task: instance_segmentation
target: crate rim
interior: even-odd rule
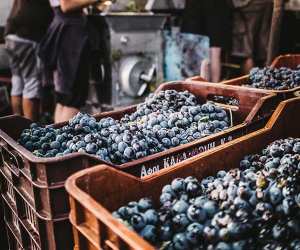
[[[293,93],[300,90],[300,86],[293,88],[285,90],[274,90],[257,88],[240,85],[234,85],[229,83],[232,83],[234,81],[243,81],[248,79],[249,78],[249,74],[248,74],[236,78],[223,81],[217,84],[221,85],[230,86],[234,86],[235,88],[245,90],[250,91],[254,89],[258,91],[256,92],[259,92],[267,94],[276,94],[274,95],[282,94],[286,94]],[[194,80],[193,77],[191,78],[186,79],[186,82],[191,83],[195,83],[193,82],[200,83],[204,83],[201,81]],[[210,83],[209,81],[208,83]]]
[[[232,83],[234,81],[241,81],[246,80],[249,78],[249,74],[247,74],[235,78],[219,82],[218,84],[220,84],[228,86],[234,86],[238,88],[244,89],[249,91],[255,89],[262,91],[264,93],[269,94],[267,93],[282,94],[286,94],[293,93],[300,90],[300,86],[293,88],[285,90],[275,90],[256,88],[239,85],[233,85],[229,84]],[[277,63],[283,58],[295,57],[299,57],[300,59],[300,54],[289,54],[291,53],[287,54],[280,55],[275,58],[270,66],[270,67],[275,68],[276,68]],[[186,79],[187,82],[197,82],[202,83],[205,81],[199,80],[194,79],[200,77],[202,80],[202,77],[199,76],[194,76]]]

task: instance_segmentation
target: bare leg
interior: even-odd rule
[[[209,79],[213,82],[219,82],[221,78],[221,48],[219,47],[211,47],[210,50],[210,72],[211,79]]]
[[[57,103],[55,109],[54,118],[54,122],[57,123],[61,122],[62,121],[63,107],[61,104]]]
[[[250,70],[254,67],[254,62],[252,58],[249,58],[245,59],[245,60],[242,65],[242,73],[245,74],[249,74]]]
[[[23,98],[23,103],[22,101],[24,115],[25,117],[34,121],[38,121],[39,117],[40,105],[40,100],[35,98],[31,99],[25,98]]]
[[[63,120],[61,121],[67,121],[75,116],[75,115],[80,111],[76,108],[71,107],[63,106],[63,114],[62,118]]]
[[[13,111],[13,112],[15,115],[19,115],[21,116],[23,115],[22,106],[22,97],[20,96],[11,96],[11,103]]]
[[[78,109],[61,105],[62,104],[57,103],[56,106],[54,118],[55,123],[57,123],[67,121],[76,115],[79,111]]]
[[[204,59],[201,64],[200,71],[200,76],[205,79],[208,80],[210,80],[211,76],[210,78],[210,61],[208,59]]]

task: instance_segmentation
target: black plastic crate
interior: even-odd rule
[[[73,239],[71,231],[71,227],[67,216],[62,218],[51,219],[43,218],[31,207],[12,185],[8,179],[1,175],[1,182],[3,183],[2,192],[4,215],[7,231],[11,231],[17,238],[21,246],[25,249],[38,249],[42,250],[45,249],[69,250],[73,249]]]

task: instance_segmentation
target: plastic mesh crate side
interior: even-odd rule
[[[38,236],[36,237],[40,237],[40,231],[41,233],[43,229],[41,225],[42,224],[43,225],[42,219],[40,219],[36,212],[34,208],[26,198],[22,196],[19,192],[16,192],[17,210],[19,218],[23,221],[26,225],[27,230]]]
[[[12,179],[14,185],[21,194],[34,208],[34,209],[45,217],[50,218],[56,218],[65,215],[69,212],[69,205],[66,190],[65,192],[64,183],[67,177],[80,170],[97,164],[97,161],[93,159],[88,159],[88,157],[79,157],[72,158],[66,161],[58,161],[58,165],[50,164],[39,164],[31,166],[31,169],[37,169],[39,165],[44,170],[38,170],[37,176],[41,177],[43,181],[48,180],[52,181],[49,183],[42,183],[40,179],[37,179],[37,182],[33,182],[28,176],[24,174],[24,171],[20,171],[17,179],[13,174]],[[9,170],[7,174],[11,173]]]
[[[16,189],[15,193],[16,213],[17,211],[18,216],[22,221],[28,225],[28,229],[34,232],[34,233],[38,233],[39,231],[38,223],[38,219],[35,212],[34,207],[32,207],[28,201],[28,198],[24,198]],[[14,186],[14,191],[16,188]]]
[[[3,178],[2,192],[9,197],[10,201],[17,207],[16,200],[25,200],[35,211],[46,219],[52,219],[64,217],[68,216],[69,207],[69,203],[68,196],[64,187],[53,189],[42,188],[37,187],[21,174],[19,179],[14,186],[7,176],[0,171],[0,178]],[[23,202],[18,206],[24,207]],[[17,192],[18,199],[15,197]],[[24,211],[23,207],[21,211]],[[24,212],[21,213],[24,214]]]
[[[15,197],[15,191],[13,185],[9,180],[9,178],[8,178],[0,172],[0,178],[1,186],[1,190],[0,190],[3,195],[7,196],[10,201],[15,205],[16,205],[15,202],[16,198]]]
[[[28,205],[25,202],[24,205],[25,217],[28,222],[32,227],[33,228],[38,232],[38,224],[36,216],[33,209]]]
[[[50,207],[49,196],[49,190],[46,188],[42,188],[37,187],[35,183],[31,181],[26,177],[22,174],[21,173],[19,180],[18,185],[14,187],[18,190],[18,191],[24,200],[32,206],[36,212],[37,212],[43,216],[48,218],[50,219],[53,217],[52,212]]]
[[[26,221],[27,225],[29,225],[30,230],[31,230],[37,234],[38,234],[39,230],[39,226],[38,219],[35,212],[33,208],[32,209],[28,203],[26,203],[22,198],[21,200],[20,208],[19,210],[20,216],[22,219],[22,220]]]
[[[8,247],[8,241],[6,229],[4,219],[4,213],[2,197],[0,194],[0,237],[1,247],[2,245],[3,249],[7,249]]]
[[[17,210],[15,209],[13,204],[10,204],[10,201],[5,199],[4,195],[2,198],[3,198],[4,217],[4,218],[6,222],[11,224],[16,230],[20,235],[20,227],[18,217],[15,210]]]
[[[32,238],[30,238],[31,250],[41,250],[41,249],[35,242]]]
[[[19,236],[22,240],[22,246],[30,245],[31,249],[36,249],[49,250],[56,249],[71,250],[73,247],[73,237],[72,232],[71,225],[67,217],[60,220],[49,220],[40,218],[31,206],[26,202],[23,199],[19,194],[16,194],[17,202],[17,207],[14,207],[11,203],[9,206],[9,201],[6,202],[5,211],[5,220],[10,226]]]
[[[41,188],[35,186],[35,183],[31,182],[28,178],[23,175],[23,173],[20,173],[20,175],[18,179],[14,184],[14,188],[19,195],[20,196],[25,200],[39,213],[43,215],[43,216],[51,219],[54,216],[59,216],[61,211],[66,211],[66,208],[60,209],[58,209],[58,211],[55,215],[51,208],[50,195],[50,190],[46,188],[40,189]],[[54,196],[54,200],[53,204],[59,207],[62,206],[62,207],[66,207],[65,202],[59,203],[55,203],[55,194]],[[16,200],[12,195],[11,197],[14,202]],[[63,193],[65,191],[60,191],[60,193],[62,192]],[[12,185],[9,186],[12,187]]]
[[[4,143],[2,139],[2,143],[0,145],[0,150],[1,156],[4,166],[3,166],[7,174],[12,180],[14,179],[18,180],[21,174],[25,177],[30,181],[32,182],[36,181],[37,177],[36,172],[34,167],[36,164],[31,162],[25,157],[23,157],[22,153],[17,152],[14,148],[15,147],[8,145],[5,141]],[[1,143],[1,139],[0,137],[0,141]]]
[[[23,248],[21,243],[20,243],[18,238],[13,234],[9,228],[8,226],[7,228],[7,232],[8,244],[9,250],[24,250],[24,248]]]
[[[41,218],[37,213],[28,203],[24,201],[23,203],[22,220],[26,221],[27,230],[31,232],[32,238],[34,237],[37,238],[41,245],[40,244],[41,249],[45,249],[49,250],[56,249],[72,249],[73,245],[73,237],[70,223],[68,217],[55,220]]]
[[[103,248],[96,247],[95,244],[93,244],[91,240],[90,240],[86,237],[74,226],[73,225],[73,230],[74,240],[76,244],[74,247],[74,250],[80,250],[84,249],[95,250],[100,250]]]
[[[4,216],[4,218],[6,226],[6,230],[11,232],[17,240],[18,241],[18,245],[20,245],[24,248],[26,248],[29,244],[29,237],[28,235],[22,226],[18,218],[18,216],[12,204],[9,204],[9,201],[5,200],[5,197],[3,200]]]
[[[7,204],[6,209],[6,219],[13,227],[17,231],[21,234],[20,229],[20,219],[25,226],[31,238],[37,238],[40,243],[45,239],[50,239],[44,244],[54,247],[56,243],[55,239],[54,235],[57,230],[59,222],[53,222],[50,220],[44,219],[40,219],[33,207],[29,204],[27,199],[24,199],[19,192],[15,191],[15,187],[6,179],[5,183],[7,187],[4,189],[11,190],[14,195],[14,202],[11,201],[11,194],[3,193],[5,199]],[[60,231],[57,235],[65,235],[64,231]],[[45,246],[44,250],[45,249],[53,249]],[[67,230],[67,225],[62,227]],[[30,244],[33,245],[34,242]]]
[[[9,249],[12,250],[16,249],[17,250],[21,249],[28,250],[41,250],[41,249],[38,243],[32,237],[28,231],[26,230],[25,229],[21,223],[19,224],[20,226],[20,230],[18,231],[16,231],[14,227],[9,223],[6,223],[6,228],[8,233],[9,243]]]
[[[5,173],[6,176],[12,181],[14,181],[16,178],[13,174],[11,170],[9,170],[11,169],[7,167],[7,163],[3,162],[3,164],[0,164],[0,168],[3,173]],[[2,153],[0,156],[2,157]],[[0,152],[1,154],[1,150]]]
[[[48,220],[42,220],[41,218],[37,218],[38,227],[39,229],[38,233],[35,232],[31,233],[32,237],[32,238],[36,238],[40,244],[40,248],[43,250],[50,250],[54,249],[61,250],[59,249],[65,250],[69,250],[73,249],[73,237],[71,225],[69,221],[69,219],[63,219],[58,221]]]
[[[23,194],[28,199],[31,204],[35,205],[35,197],[33,183],[26,177],[21,173],[19,177],[19,179],[15,186],[19,192]]]
[[[57,188],[42,188],[38,187],[33,183],[29,182],[26,178],[20,178],[20,184],[17,188],[19,192],[26,201],[34,208],[37,213],[46,218],[51,219],[59,218],[63,216],[67,216],[69,210],[69,206],[68,197],[65,189],[63,185]]]
[[[88,157],[84,156],[74,156],[74,157],[67,159],[61,160],[63,159],[57,158],[56,162],[49,164],[45,165],[44,168],[44,173],[47,180],[47,186],[63,186],[67,178],[74,173],[89,166],[90,166]]]
[[[58,189],[53,189],[47,190],[48,192],[48,197],[49,201],[48,201],[50,206],[51,214],[52,217],[55,218],[63,216],[68,216],[68,214],[70,210],[70,206],[69,202],[68,195],[64,187],[62,187]]]
[[[106,199],[108,203],[112,199],[121,200],[125,202],[137,194],[143,191],[136,186],[136,178],[132,178],[129,182],[125,182],[123,177],[117,173],[122,173],[116,170],[112,172],[105,170],[111,170],[112,168],[102,166],[98,167],[104,168],[100,175],[91,175],[93,180],[88,180],[81,176],[76,179],[76,182],[80,188],[73,188],[68,180],[66,187],[70,195],[70,201],[71,207],[70,220],[74,228],[73,231],[74,232],[75,244],[80,250],[90,249],[152,249],[148,243],[143,240],[136,241],[137,238],[132,231],[121,228],[115,223],[111,223],[111,219],[107,218],[108,214],[106,209],[100,208],[95,201],[89,202],[89,197],[96,197],[100,194],[103,199],[103,195],[98,187],[97,183],[100,179],[103,180],[103,187],[114,186],[114,188],[109,190],[106,194],[111,198]],[[106,203],[110,209],[116,207],[118,202],[114,201],[113,204]],[[80,189],[81,188],[85,190],[88,195],[87,197]],[[115,185],[110,182],[113,178],[115,183],[119,183]],[[121,190],[123,190],[120,195],[115,193]],[[129,190],[125,190],[124,186],[129,187]],[[123,197],[125,192],[129,197]],[[73,192],[69,192],[71,188]],[[75,192],[77,195],[73,196]],[[124,235],[128,233],[125,237]],[[95,168],[90,169],[94,170]]]
[[[8,187],[7,185],[7,195],[12,199],[10,200],[15,200],[15,194],[14,190],[13,185],[8,182],[7,183]]]
[[[101,233],[99,228],[97,219],[91,212],[84,208],[81,203],[74,199],[70,195],[70,201],[72,209],[70,215],[70,221],[72,222],[74,239],[75,244],[78,249],[93,249],[98,250],[102,249],[101,242],[105,237],[100,237],[103,239],[98,239],[96,236],[102,234],[102,230]],[[84,225],[84,230],[80,231],[79,229],[80,225]]]
[[[125,243],[121,238],[117,238],[119,239],[119,243],[117,245],[115,240],[113,244],[113,242],[109,240],[105,240],[104,246],[102,247],[98,247],[100,246],[91,239],[84,234],[75,226],[73,226],[73,233],[76,244],[75,246],[74,244],[74,250],[87,250],[85,249],[94,250],[100,250],[104,249],[111,250],[116,250],[121,249],[119,250],[128,249],[135,249],[128,247]]]
[[[127,244],[125,240],[115,234],[111,229],[96,218],[93,218],[95,221],[94,225],[87,223],[80,225],[73,224],[73,232],[75,245],[74,249],[83,249],[81,250],[89,249],[93,249],[97,250],[108,249],[114,250],[119,249],[131,249],[129,245]]]
[[[12,174],[18,177],[19,173],[19,171],[23,169],[25,161],[26,163],[27,161],[27,160],[23,158],[22,154],[21,154],[14,148],[15,147],[8,144],[8,143],[1,138],[0,141],[0,149],[3,163],[7,165],[6,167],[12,172]],[[2,132],[1,130],[0,133]]]

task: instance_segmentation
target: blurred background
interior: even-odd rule
[[[268,35],[271,29],[272,7],[266,8],[261,12],[258,2],[265,2],[258,0],[247,1],[247,6],[239,6],[239,1],[233,1],[233,6],[223,8],[219,7],[214,9],[206,4],[200,5],[191,0],[118,0],[116,1],[108,1],[99,8],[99,6],[91,5],[84,8],[84,13],[98,34],[97,47],[89,57],[90,70],[88,83],[89,89],[88,97],[85,103],[80,109],[90,113],[94,113],[140,102],[148,94],[162,82],[180,80],[199,75],[207,80],[217,82],[245,74],[249,67],[249,62],[241,50],[241,45],[250,43],[243,40],[250,32],[253,39],[260,35],[261,30],[256,34],[250,29],[257,29],[258,21],[266,30]],[[4,31],[13,2],[12,0],[0,0],[0,115],[6,115],[13,112],[10,101],[11,81],[11,73],[8,56],[5,49]],[[280,34],[278,43],[279,49],[278,54],[299,53],[300,49],[300,34],[294,30],[300,25],[300,0],[295,0],[285,1]],[[53,79],[48,78],[42,93],[41,121],[47,123],[52,122],[55,105],[52,83]],[[266,55],[262,58],[247,55],[250,59],[250,66],[264,66],[266,59]],[[217,27],[217,22],[224,22],[223,28]],[[268,44],[267,34],[261,44]],[[201,16],[199,20],[192,20],[194,16]],[[254,46],[255,53],[260,49]],[[212,73],[207,68],[212,67]],[[210,14],[211,19],[204,13]]]

